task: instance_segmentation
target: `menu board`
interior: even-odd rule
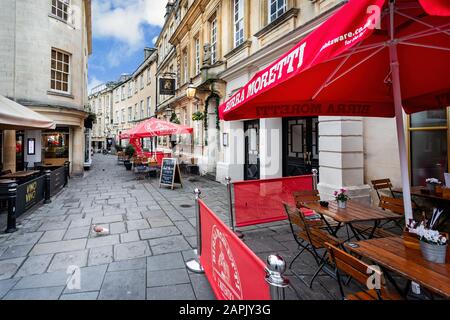
[[[179,166],[176,158],[163,158],[162,161],[161,169],[160,174],[160,187],[163,186],[169,186],[173,189],[175,184],[178,184],[182,186],[181,176]]]

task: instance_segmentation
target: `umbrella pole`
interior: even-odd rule
[[[397,45],[394,39],[394,3],[392,0],[390,4],[391,36],[391,43],[389,44],[390,62],[391,73],[393,89],[393,94],[395,109],[395,113],[397,132],[400,161],[400,166],[403,191],[403,198],[405,213],[405,223],[408,224],[410,219],[413,219],[409,175],[406,143],[403,116],[402,99],[401,92],[399,68],[397,49]]]

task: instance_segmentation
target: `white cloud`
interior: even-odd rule
[[[158,40],[158,36],[155,36],[152,40],[152,44],[155,45],[157,40]]]
[[[99,85],[103,83],[103,82],[98,79],[94,76],[90,78],[88,82],[88,94],[90,93],[92,89]]]
[[[121,47],[119,51],[122,53],[126,52],[129,54],[134,52],[143,46],[144,38],[144,26],[148,25],[153,26],[162,26],[164,23],[164,16],[167,0],[94,0],[92,5],[93,19],[93,36],[97,38],[110,38],[116,40],[128,48]],[[121,57],[117,54],[110,51],[111,58],[107,58],[114,64],[116,59]]]

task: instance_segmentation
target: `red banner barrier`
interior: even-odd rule
[[[288,219],[283,208],[283,201],[294,206],[293,192],[303,190],[313,190],[313,175],[307,175],[301,176],[261,180],[234,182],[234,200],[235,218],[236,226],[240,227],[278,221]]]
[[[206,276],[218,300],[270,300],[269,286],[265,280],[265,265],[262,260],[258,257],[206,206],[203,201],[199,200],[202,240],[202,249],[200,261],[205,271]]]

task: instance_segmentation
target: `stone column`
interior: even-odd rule
[[[239,181],[244,179],[245,146],[244,125],[244,121],[225,121],[223,124],[223,133],[228,134],[228,146],[223,147],[224,161],[217,163],[217,169],[216,180],[222,183],[225,183],[225,177],[229,176],[234,181]]]
[[[72,131],[73,132],[72,147],[72,174],[76,176],[79,175],[83,175],[84,167],[84,138],[83,129],[80,127],[74,127]]]
[[[364,161],[363,138],[363,123],[361,117],[319,117],[319,162],[320,166],[319,173],[319,183],[318,188],[321,195],[324,199],[333,197],[333,192],[342,188],[346,188],[351,199],[369,204],[370,202],[370,186],[364,184]]]
[[[260,131],[259,135],[260,147],[260,178],[263,179],[278,178],[283,176],[282,159],[282,148],[283,144],[282,139],[282,118],[272,118],[270,119],[260,119]]]
[[[16,172],[16,131],[14,130],[5,130],[4,132],[4,136],[3,159],[3,170],[11,170],[12,172]]]

